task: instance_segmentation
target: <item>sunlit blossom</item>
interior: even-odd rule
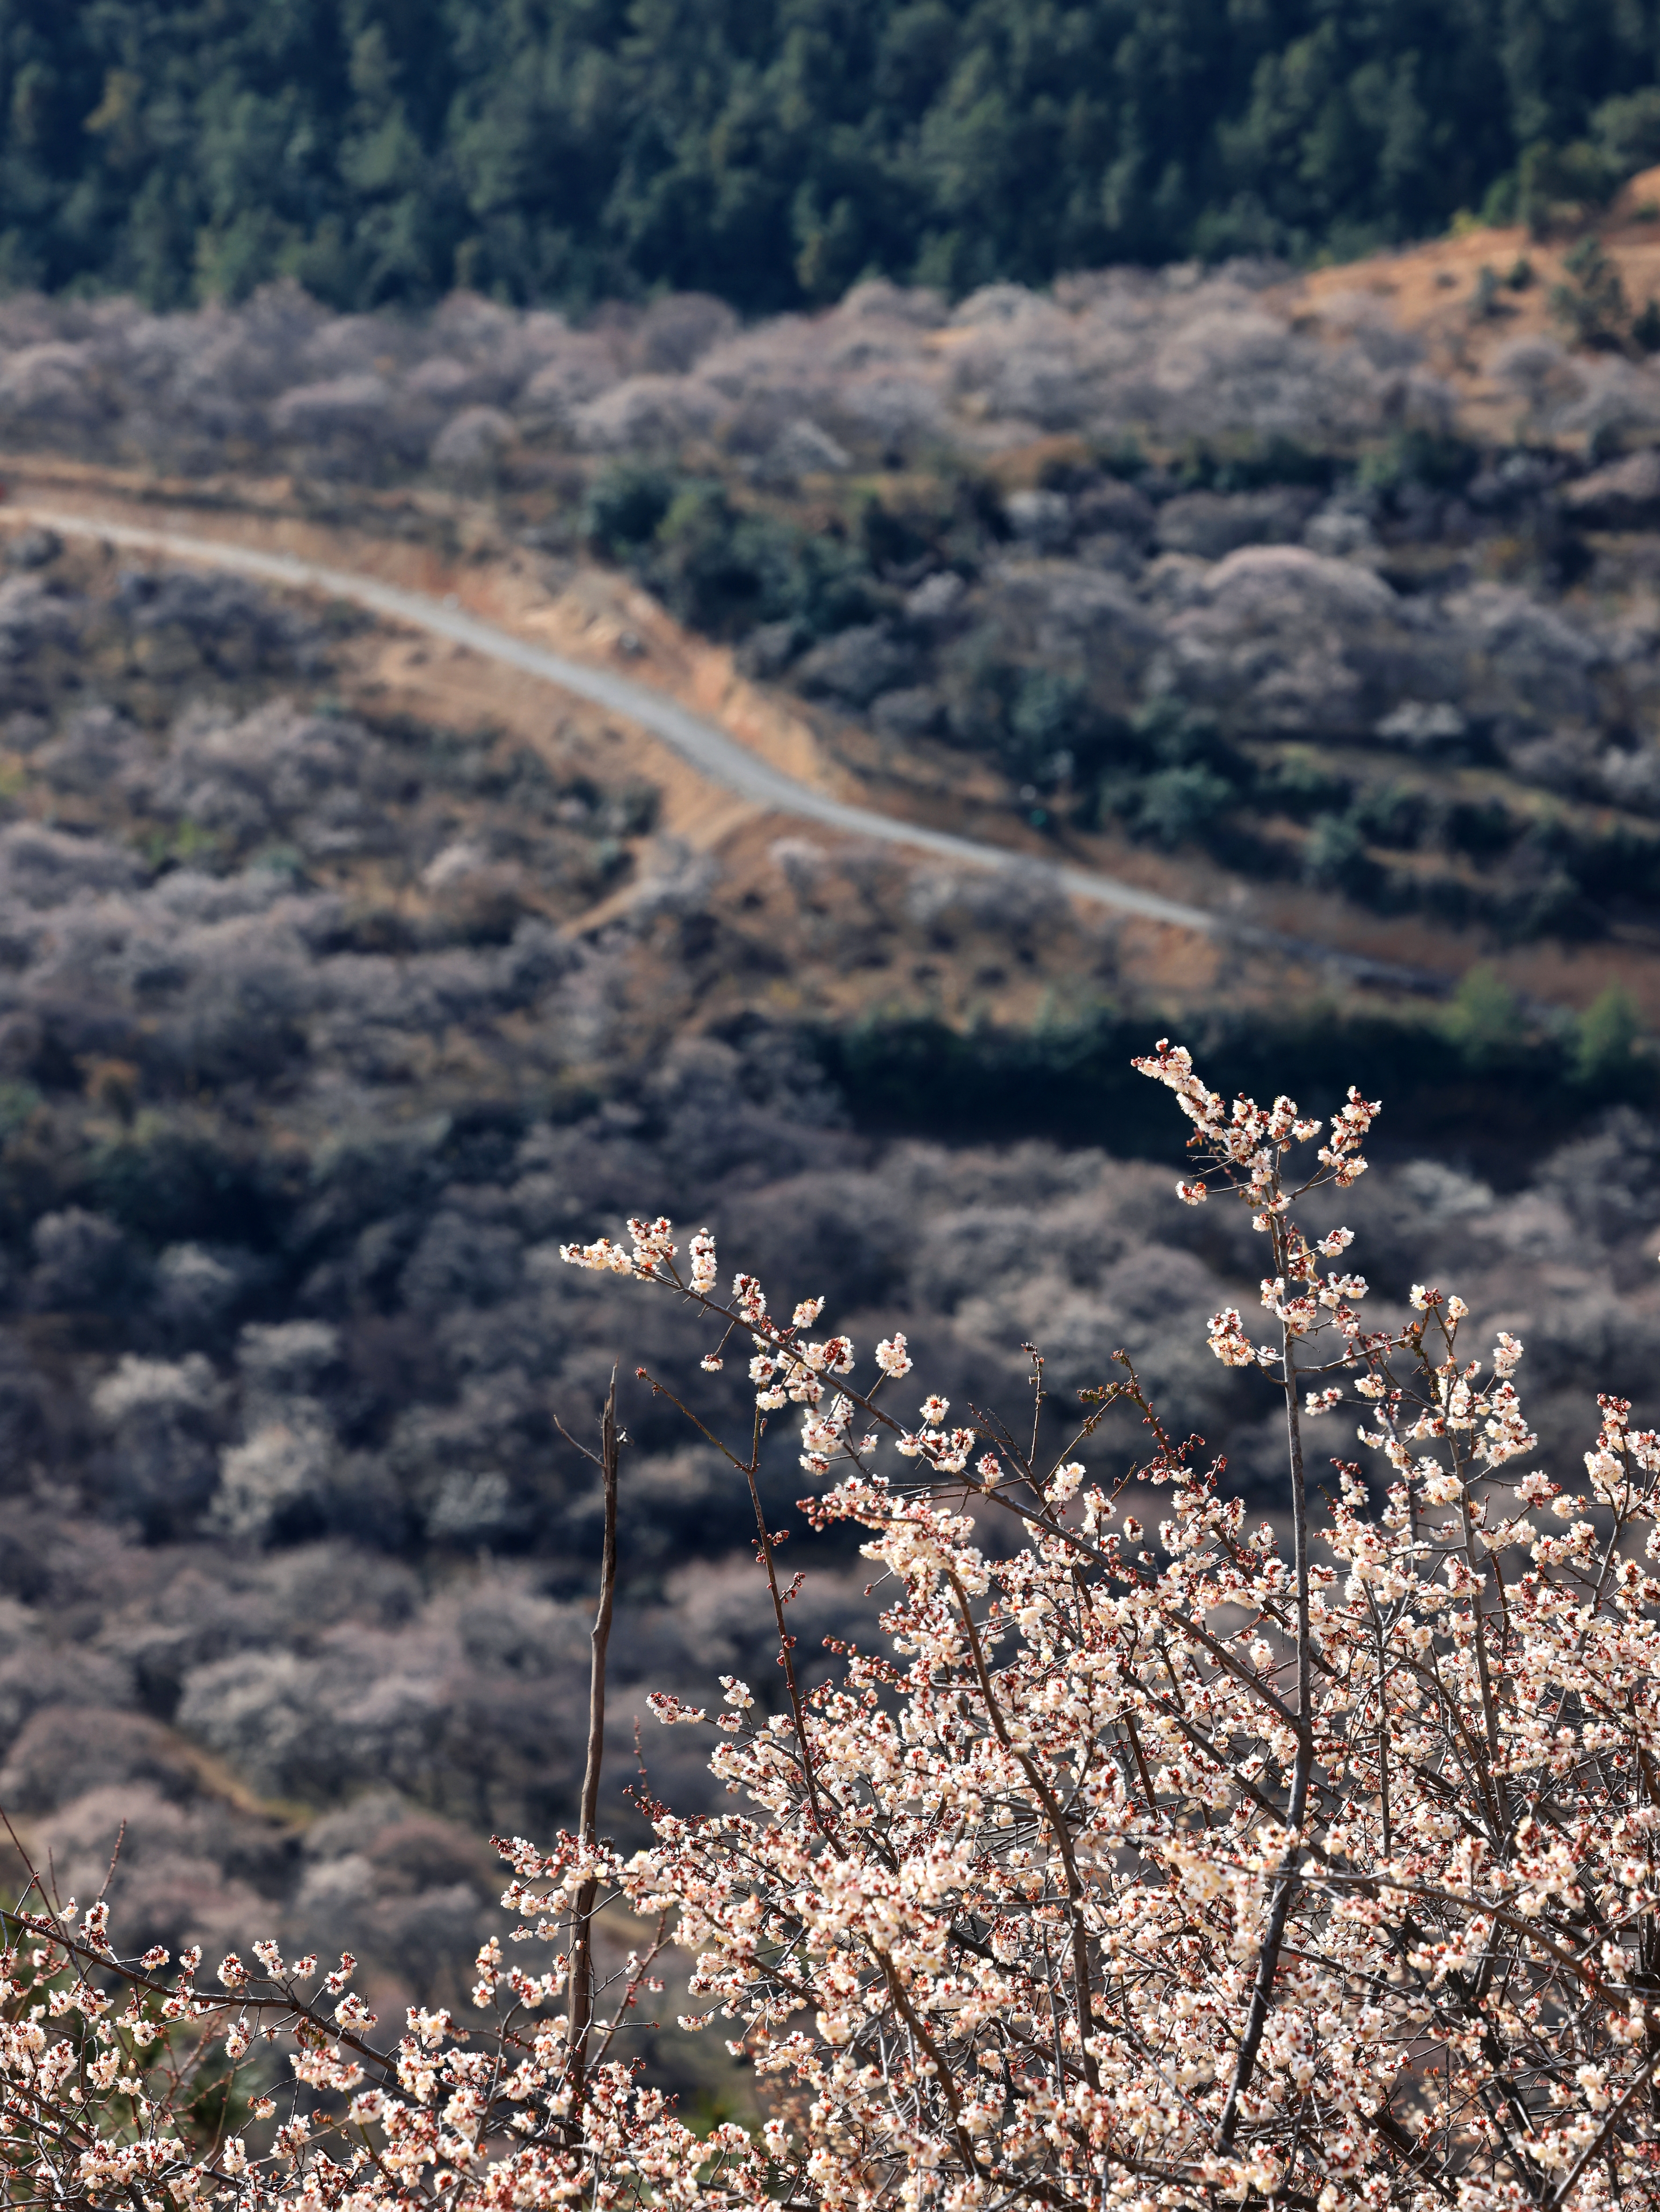
[[[1284,1423],[1285,1488],[1254,1528],[1197,1439],[1171,1437],[1123,1358],[1076,1409],[1050,1407],[1030,1346],[1036,1419],[1005,1425],[970,1392],[970,1427],[936,1391],[902,1419],[879,1391],[913,1369],[903,1336],[883,1338],[867,1374],[846,1334],[801,1342],[824,1302],[800,1301],[781,1328],[757,1278],[740,1272],[723,1298],[707,1231],[679,1257],[666,1219],[565,1251],[571,1262],[666,1287],[752,1348],[733,1479],[755,1484],[768,1416],[792,1408],[812,1527],[854,1531],[880,1596],[883,1649],[845,1650],[807,1685],[786,1627],[775,1691],[726,1674],[713,1711],[652,1695],[660,1723],[708,1729],[728,1809],[691,1821],[656,1808],[647,1846],[504,1838],[506,1936],[478,1951],[466,2025],[440,2007],[381,2034],[352,1977],[258,1942],[198,1984],[199,1952],[119,1959],[101,1899],[82,1915],[33,1891],[0,1954],[0,2127],[10,2203],[238,2207],[238,2212],[517,2212],[521,2206],[813,2212],[1219,2212],[1233,2205],[1311,2212],[1651,2212],[1660,2198],[1660,1675],[1654,1666],[1660,1440],[1609,1395],[1572,1486],[1544,1473],[1515,1382],[1523,1347],[1500,1331],[1488,1374],[1459,1342],[1465,1302],[1420,1283],[1403,1325],[1363,1325],[1364,1278],[1329,1272],[1353,1237],[1298,1225],[1312,1194],[1351,1186],[1379,1108],[1353,1091],[1329,1121],[1213,1093],[1165,1040],[1138,1066],[1170,1089],[1192,1127],[1187,1199],[1235,1195],[1263,1238],[1257,1341],[1232,1305],[1212,1316],[1209,1348]],[[619,2056],[672,1940],[690,1962],[684,2028],[714,2033],[755,2071],[758,2118],[697,2132]],[[234,2136],[184,2124],[210,2068],[259,2068]],[[625,1907],[615,1971],[575,2026],[587,1915]],[[1367,1457],[1304,1462],[1304,1421],[1344,1409]],[[780,1623],[798,1594],[763,1527],[757,1550]]]

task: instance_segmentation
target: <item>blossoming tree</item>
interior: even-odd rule
[[[1170,1089],[1192,1126],[1185,1200],[1242,1200],[1265,1242],[1260,1335],[1231,1308],[1213,1319],[1210,1347],[1284,1397],[1289,1548],[1224,1492],[1196,1442],[1170,1436],[1123,1358],[1052,1450],[1040,1361],[1029,1428],[921,1398],[903,1336],[879,1343],[866,1380],[846,1335],[815,1336],[822,1300],[778,1313],[750,1274],[721,1289],[714,1242],[654,1220],[564,1255],[693,1302],[716,1331],[705,1368],[746,1357],[756,1413],[732,1467],[749,1487],[779,1638],[784,1698],[770,1716],[732,1678],[715,1715],[656,1698],[664,1723],[711,1726],[730,1809],[695,1820],[655,1808],[653,1844],[627,1862],[594,1833],[619,1439],[610,1407],[598,1455],[611,1510],[595,1650],[594,1735],[578,1830],[544,1850],[514,1839],[506,1904],[537,1972],[481,1953],[473,2020],[416,2012],[401,2038],[380,2039],[348,1980],[261,1946],[203,1985],[197,1958],[119,1960],[99,1904],[80,1917],[37,1885],[9,1923],[0,2143],[11,2200],[333,2206],[699,2203],[824,2212],[892,2207],[1449,2208],[1660,2206],[1660,1736],[1654,1666],[1660,1440],[1608,1396],[1583,1483],[1560,1487],[1538,1467],[1513,1380],[1523,1347],[1502,1334],[1485,1363],[1461,1342],[1462,1301],[1424,1285],[1404,1327],[1368,1328],[1347,1228],[1312,1238],[1296,1217],[1310,1192],[1352,1184],[1377,1108],[1353,1093],[1329,1125],[1209,1091],[1183,1051],[1164,1043],[1138,1066]],[[883,1651],[846,1650],[836,1680],[804,1691],[758,1480],[763,1428],[798,1410],[813,1522],[855,1524],[886,1596]],[[617,2041],[671,1940],[694,1955],[693,1999],[754,2066],[765,2121],[696,2136],[632,2070]],[[202,2115],[199,2083],[258,2058],[263,2037],[287,2064],[240,2135]],[[1079,1455],[1115,1406],[1140,1416],[1146,1456],[1114,1486],[1090,1478]],[[1363,1460],[1336,1459],[1336,1502],[1310,1510],[1304,1425],[1357,1433]],[[656,1932],[609,1983],[597,1967],[593,1917],[615,1902]],[[1169,1493],[1156,1547],[1125,1508],[1130,1484]],[[1010,1547],[977,1540],[996,1514],[1012,1516]]]

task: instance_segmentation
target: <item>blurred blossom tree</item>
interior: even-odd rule
[[[712,1768],[740,1804],[692,1821],[653,1804],[654,1842],[627,1861],[596,1832],[622,1454],[613,1377],[597,1449],[605,1524],[580,1821],[549,1850],[504,1838],[514,1939],[552,1949],[478,1952],[472,2021],[415,2009],[394,2043],[337,1970],[258,1944],[199,1983],[200,1953],[117,1957],[101,1899],[83,1912],[38,1879],[8,1921],[0,1989],[0,2145],[9,2201],[329,2207],[707,2204],[722,2207],[1315,2207],[1315,2212],[1652,2206],[1660,2186],[1660,1732],[1651,1662],[1660,1543],[1660,1438],[1608,1395],[1581,1484],[1545,1474],[1513,1381],[1523,1347],[1501,1328],[1487,1360],[1469,1352],[1463,1299],[1428,1283],[1376,1327],[1331,1201],[1356,1182],[1377,1106],[1353,1091],[1329,1123],[1213,1092],[1164,1040],[1135,1066],[1171,1091],[1192,1125],[1183,1201],[1240,1200],[1264,1242],[1261,1340],[1234,1307],[1211,1317],[1209,1349],[1279,1399],[1286,1449],[1283,1511],[1253,1531],[1197,1440],[1167,1434],[1126,1356],[1050,1444],[1043,1358],[1033,1351],[1030,1424],[921,1397],[903,1335],[878,1343],[869,1377],[815,1297],[776,1311],[751,1273],[723,1281],[707,1231],[678,1248],[667,1219],[629,1221],[630,1243],[563,1247],[573,1265],[663,1287],[713,1325],[705,1370],[744,1363],[755,1403],[727,1462],[751,1499],[782,1678],[775,1702],[728,1674],[716,1713],[655,1698],[665,1725],[713,1725]],[[886,1654],[838,1642],[841,1675],[805,1689],[789,1624],[804,1577],[783,1577],[757,1480],[763,1429],[798,1413],[808,1522],[855,1526],[884,1593]],[[763,2116],[697,2136],[635,2074],[621,2042],[671,1941],[695,1953],[689,2030],[722,2020],[755,2069]],[[1304,1462],[1304,1429],[1343,1407],[1376,1473],[1341,1457],[1323,1505]],[[1107,1477],[1116,1410],[1140,1423],[1140,1463]],[[595,1915],[624,1905],[632,1950],[600,1943]],[[1169,1495],[1156,1539],[1140,1520],[1150,1490]]]

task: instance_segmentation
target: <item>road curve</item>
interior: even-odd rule
[[[813,790],[756,756],[725,731],[647,684],[548,650],[425,593],[293,556],[177,532],[82,514],[30,502],[0,509],[0,523],[17,522],[246,575],[288,588],[320,591],[466,647],[575,694],[639,725],[666,744],[706,779],[757,806],[790,814],[846,834],[924,852],[956,862],[1048,881],[1070,897],[1217,939],[1310,960],[1359,980],[1419,990],[1444,991],[1446,978],[1299,939],[1174,900],[1104,873],[999,847],[879,813]]]

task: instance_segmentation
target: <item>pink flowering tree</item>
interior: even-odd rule
[[[747,1273],[723,1291],[713,1241],[654,1221],[564,1255],[695,1303],[714,1331],[705,1368],[746,1358],[757,1403],[733,1474],[748,1485],[778,1630],[784,1698],[770,1716],[732,1678],[714,1715],[658,1698],[663,1723],[710,1727],[730,1808],[696,1820],[656,1810],[652,1846],[626,1862],[594,1836],[597,1738],[578,1829],[544,1850],[515,1840],[506,1904],[539,1972],[482,1953],[473,2020],[418,2014],[382,2041],[338,1974],[228,1960],[212,1992],[159,1958],[119,1962],[102,1925],[33,1893],[6,1957],[5,2136],[15,2197],[336,2205],[697,2203],[818,2208],[1431,2208],[1660,2206],[1660,1732],[1654,1712],[1657,1439],[1607,1396],[1583,1481],[1562,1487],[1538,1468],[1513,1379],[1522,1347],[1506,1337],[1478,1358],[1457,1297],[1420,1285],[1404,1327],[1368,1328],[1345,1228],[1312,1237],[1297,1218],[1310,1194],[1353,1183],[1376,1108],[1353,1093],[1330,1125],[1209,1091],[1183,1051],[1162,1043],[1140,1069],[1168,1087],[1192,1125],[1186,1201],[1242,1200],[1265,1242],[1260,1324],[1230,1308],[1213,1319],[1210,1346],[1284,1400],[1288,1545],[1225,1494],[1196,1442],[1169,1436],[1122,1357],[1052,1449],[1040,1362],[1021,1430],[922,1395],[903,1336],[880,1342],[867,1371],[812,1298],[778,1313]],[[854,1524],[885,1598],[882,1650],[846,1650],[836,1680],[804,1691],[758,1480],[763,1428],[797,1413],[813,1522]],[[670,1940],[693,1956],[692,2001],[754,2067],[764,2122],[696,2138],[634,2074],[617,2040]],[[192,2068],[245,2066],[264,2036],[287,2069],[243,2136],[190,2122]],[[1088,1475],[1089,1441],[1116,1407],[1142,1422],[1145,1455],[1113,1486]],[[654,1935],[608,1982],[596,1965],[593,1915],[617,1905]],[[1310,1510],[1303,1437],[1310,1421],[1335,1431],[1335,1502]],[[1169,1497],[1155,1549],[1125,1502],[1149,1484]],[[594,1644],[596,1727],[615,1560],[611,1540]],[[614,1502],[618,1438],[610,1413],[598,1455]],[[1006,1513],[1012,1542],[980,1540]]]

